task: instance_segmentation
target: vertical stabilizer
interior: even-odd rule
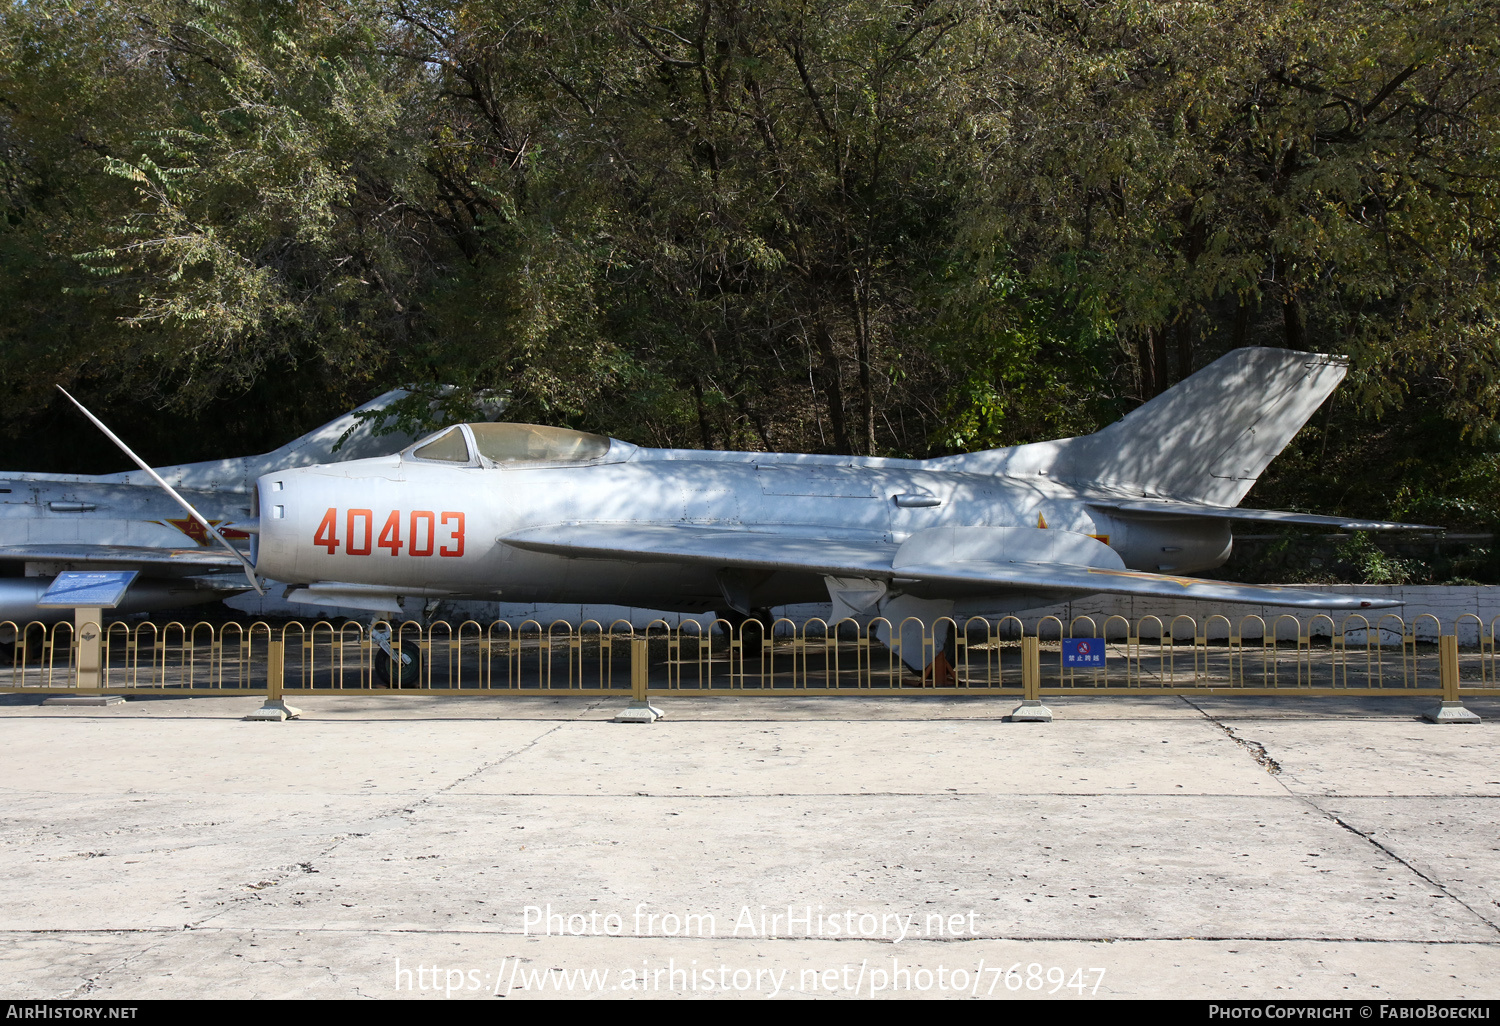
[[[160,467],[157,472],[174,487],[250,492],[259,476],[274,470],[349,460],[397,452],[415,440],[409,433],[399,432],[377,435],[378,418],[359,417],[359,413],[383,409],[410,393],[396,388],[266,454]],[[106,478],[124,483],[151,484],[145,473],[133,471]]]
[[[176,487],[215,489],[250,492],[259,476],[277,470],[389,455],[398,452],[417,440],[417,435],[401,430],[378,434],[381,418],[360,415],[383,410],[410,394],[407,389],[394,389],[266,454],[160,468],[159,473]],[[503,409],[503,401],[489,402],[486,412],[488,419]],[[118,480],[135,483],[136,472],[116,476]]]
[[[1078,485],[1095,484],[1116,490],[1224,506],[1236,506],[1256,480],[1348,373],[1345,358],[1266,348],[1242,348],[1229,353],[1100,432],[1070,441],[1056,474]]]
[[[377,435],[376,430],[381,424],[380,418],[359,416],[382,410],[411,393],[404,389],[395,389],[384,394],[278,448],[260,459],[269,467],[288,468],[345,461],[383,455],[398,451],[415,441],[415,436],[401,431]]]
[[[1144,495],[1158,495],[1215,505],[1238,505],[1249,489],[1350,371],[1345,359],[1321,354],[1259,349],[1234,350],[1103,430],[1075,441],[1068,449],[1067,474],[1077,485],[1093,483]]]
[[[1103,430],[1087,436],[986,451],[932,461],[942,468],[1022,477],[1045,475],[1081,488],[1095,486],[1115,492],[1225,506],[1236,506],[1259,476],[1344,378],[1348,366],[1342,357],[1267,348],[1244,348],[1232,351]]]

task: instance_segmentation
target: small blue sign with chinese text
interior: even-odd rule
[[[1062,640],[1063,667],[1088,668],[1105,668],[1105,642],[1103,638],[1075,638]]]

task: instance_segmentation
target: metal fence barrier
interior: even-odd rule
[[[1020,619],[840,622],[655,623],[641,629],[624,622],[431,623],[150,623],[0,625],[0,691],[57,694],[266,695],[383,691],[447,695],[508,694],[629,695],[638,699],[679,695],[861,694],[998,694],[1029,698],[1078,694],[1392,695],[1441,697],[1500,696],[1495,619],[1486,625],[1472,614],[1446,625],[1429,615],[1412,618],[1351,614],[1336,623],[1329,617],[1172,618],[1044,619],[1028,628]],[[1083,669],[1064,664],[1063,640],[1094,638],[1107,652],[1103,668]],[[1459,627],[1480,640],[1477,647],[1458,649]]]

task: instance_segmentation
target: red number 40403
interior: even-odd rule
[[[376,533],[376,516],[371,509],[348,509],[343,517],[344,541],[338,539],[340,520],[337,509],[328,508],[313,537],[313,544],[324,547],[330,555],[335,554],[342,543],[346,555],[369,556],[377,549],[384,549],[392,556],[398,556],[405,546],[407,555],[417,557],[433,556],[458,557],[464,555],[465,514],[461,512],[413,510],[403,521],[403,511],[391,511]],[[407,531],[403,539],[403,525]]]

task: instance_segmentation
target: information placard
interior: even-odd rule
[[[66,571],[59,574],[36,604],[43,608],[75,608],[79,607],[116,608],[140,571]]]

